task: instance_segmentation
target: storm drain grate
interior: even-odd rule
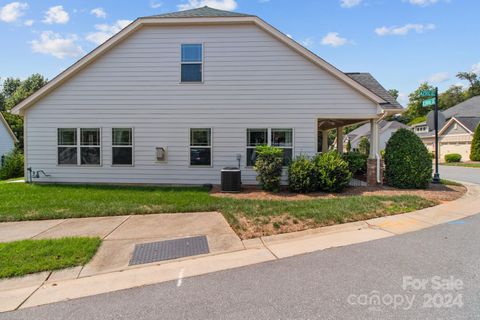
[[[183,238],[179,239],[148,243],[136,245],[131,259],[128,265],[135,265],[142,264],[185,257],[209,253],[209,248],[206,236],[197,236],[195,237]]]

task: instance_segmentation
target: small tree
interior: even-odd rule
[[[471,147],[470,160],[475,161],[480,161],[480,123],[476,128],[471,145]]]
[[[362,137],[358,145],[358,149],[360,153],[367,155],[370,153],[370,143],[367,137]]]
[[[387,144],[385,151],[385,167],[386,165],[385,175],[388,185],[395,187],[404,189],[411,188],[415,189],[420,188],[426,188],[429,184],[432,178],[432,160],[427,149],[418,136],[412,132],[406,129],[400,129],[392,135]]]
[[[258,172],[257,180],[260,182],[262,189],[269,191],[278,192],[280,189],[280,184],[282,171],[283,161],[283,150],[280,148],[269,146],[257,146],[256,149],[257,158],[254,166],[254,170]]]

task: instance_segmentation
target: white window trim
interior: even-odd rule
[[[194,85],[197,84],[203,84],[204,82],[204,78],[205,50],[205,46],[203,42],[188,42],[186,43],[181,43],[180,46],[180,53],[179,66],[180,64],[179,83],[182,84],[190,84]],[[201,45],[202,47],[202,57],[201,62],[182,62],[182,45]],[[200,63],[201,65],[201,81],[182,81],[182,75],[181,77],[182,69],[182,65],[185,64],[197,64]]]
[[[112,150],[111,157],[111,166],[114,167],[134,167],[135,165],[135,128],[130,126],[116,126],[111,128],[111,135],[112,133],[111,142],[111,152]],[[132,150],[132,163],[130,164],[114,164],[113,161],[113,148],[116,148],[114,147],[121,148],[125,148],[130,147]],[[114,145],[113,142],[113,130],[115,129],[131,129],[131,145]]]
[[[57,138],[57,145],[56,152],[57,166],[66,167],[101,167],[103,163],[103,152],[102,148],[103,144],[103,127],[84,126],[86,127],[60,127],[56,128]],[[81,164],[81,147],[98,147],[100,151],[100,159],[99,164]],[[77,150],[77,164],[60,164],[58,156],[58,147],[75,147]],[[81,146],[81,129],[99,129],[99,146],[87,146],[89,145]],[[58,129],[76,129],[76,145],[58,145]]]
[[[189,144],[188,153],[188,161],[189,167],[194,168],[209,168],[213,167],[213,151],[214,153],[213,144],[214,146],[213,136],[214,136],[212,127],[193,127],[188,129],[188,140]],[[192,165],[191,162],[191,149],[193,148],[210,148],[210,165]],[[196,129],[209,129],[210,131],[210,146],[199,146],[191,145],[191,130],[195,130]]]
[[[257,127],[253,128],[246,128],[245,133],[246,140],[245,149],[245,168],[252,168],[254,167],[247,164],[248,160],[247,158],[248,152],[247,154],[247,149],[254,149],[257,147],[248,146],[248,130],[267,130],[267,144],[268,146],[272,146],[272,142],[271,138],[272,134],[272,130],[292,130],[292,146],[290,147],[275,146],[275,147],[283,149],[291,149],[292,151],[292,158],[293,160],[295,149],[294,150],[295,144],[295,129],[293,128],[281,128],[277,127],[269,128],[262,128]],[[289,166],[281,166],[285,168]]]

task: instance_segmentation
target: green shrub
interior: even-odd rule
[[[314,166],[312,162],[308,157],[304,156],[299,156],[290,163],[288,170],[288,187],[291,192],[306,193],[315,191],[316,185],[315,177],[314,172]]]
[[[364,154],[357,152],[349,152],[344,154],[343,155],[343,159],[347,162],[348,166],[349,169],[353,176],[365,174],[367,170],[367,162],[368,156]]]
[[[358,145],[358,149],[360,153],[367,155],[369,155],[370,151],[370,143],[367,137],[362,137]]]
[[[476,129],[474,134],[471,146],[470,160],[475,161],[480,161],[480,124],[479,124]]]
[[[432,152],[429,152],[429,155],[432,160],[435,159],[435,154],[432,150]]]
[[[432,178],[432,160],[427,149],[418,136],[414,133],[406,129],[400,129],[392,135],[387,144],[385,151],[385,177],[388,185],[399,188],[426,188],[429,184]]]
[[[257,158],[254,166],[254,170],[258,173],[257,179],[264,190],[276,192],[280,191],[280,183],[282,171],[283,161],[283,152],[281,148],[274,147],[270,146],[257,146],[256,149]]]
[[[444,158],[447,163],[460,162],[462,157],[460,154],[456,153],[451,153],[453,154],[446,154]]]
[[[0,180],[4,180],[14,178],[20,177],[24,175],[24,158],[23,154],[19,151],[13,151],[4,155],[3,166],[0,167]]]
[[[342,159],[342,156],[335,151],[331,151],[316,156],[312,161],[314,166],[314,172],[316,183],[316,189],[325,192],[340,192],[346,188],[351,180],[352,174],[349,169],[348,163]]]

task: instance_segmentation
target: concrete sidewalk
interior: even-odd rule
[[[468,192],[462,198],[442,205],[405,214],[292,233],[259,238],[240,242],[230,240],[223,243],[232,243],[226,247],[220,246],[214,254],[192,257],[181,260],[166,261],[134,268],[130,267],[122,267],[120,262],[112,267],[108,266],[108,260],[116,257],[101,257],[100,252],[89,265],[82,269],[37,274],[18,279],[4,280],[0,282],[0,311],[7,311],[104,293],[167,281],[176,280],[180,286],[183,278],[229,269],[315,251],[374,240],[423,229],[439,224],[461,219],[480,212],[480,186],[467,184]],[[148,237],[153,236],[142,228],[149,228],[148,216],[134,216],[127,218],[118,216],[116,222],[108,225],[118,224],[112,231],[108,232],[98,224],[97,231],[103,235],[106,241],[127,241],[135,240],[137,235],[143,233]],[[59,224],[50,225],[45,221],[44,230],[30,237],[35,238],[57,236],[61,234],[58,228]],[[204,213],[205,217],[217,219],[215,223],[226,223],[219,213]],[[195,224],[195,228],[202,228],[194,220],[197,214],[192,214],[184,220]],[[32,234],[39,230],[29,223],[26,229]],[[226,229],[222,226],[219,230],[210,228],[201,231],[220,232]],[[175,233],[177,238],[183,232],[181,227]],[[230,233],[226,232],[222,235],[229,239]],[[72,225],[80,223],[72,221]]]

